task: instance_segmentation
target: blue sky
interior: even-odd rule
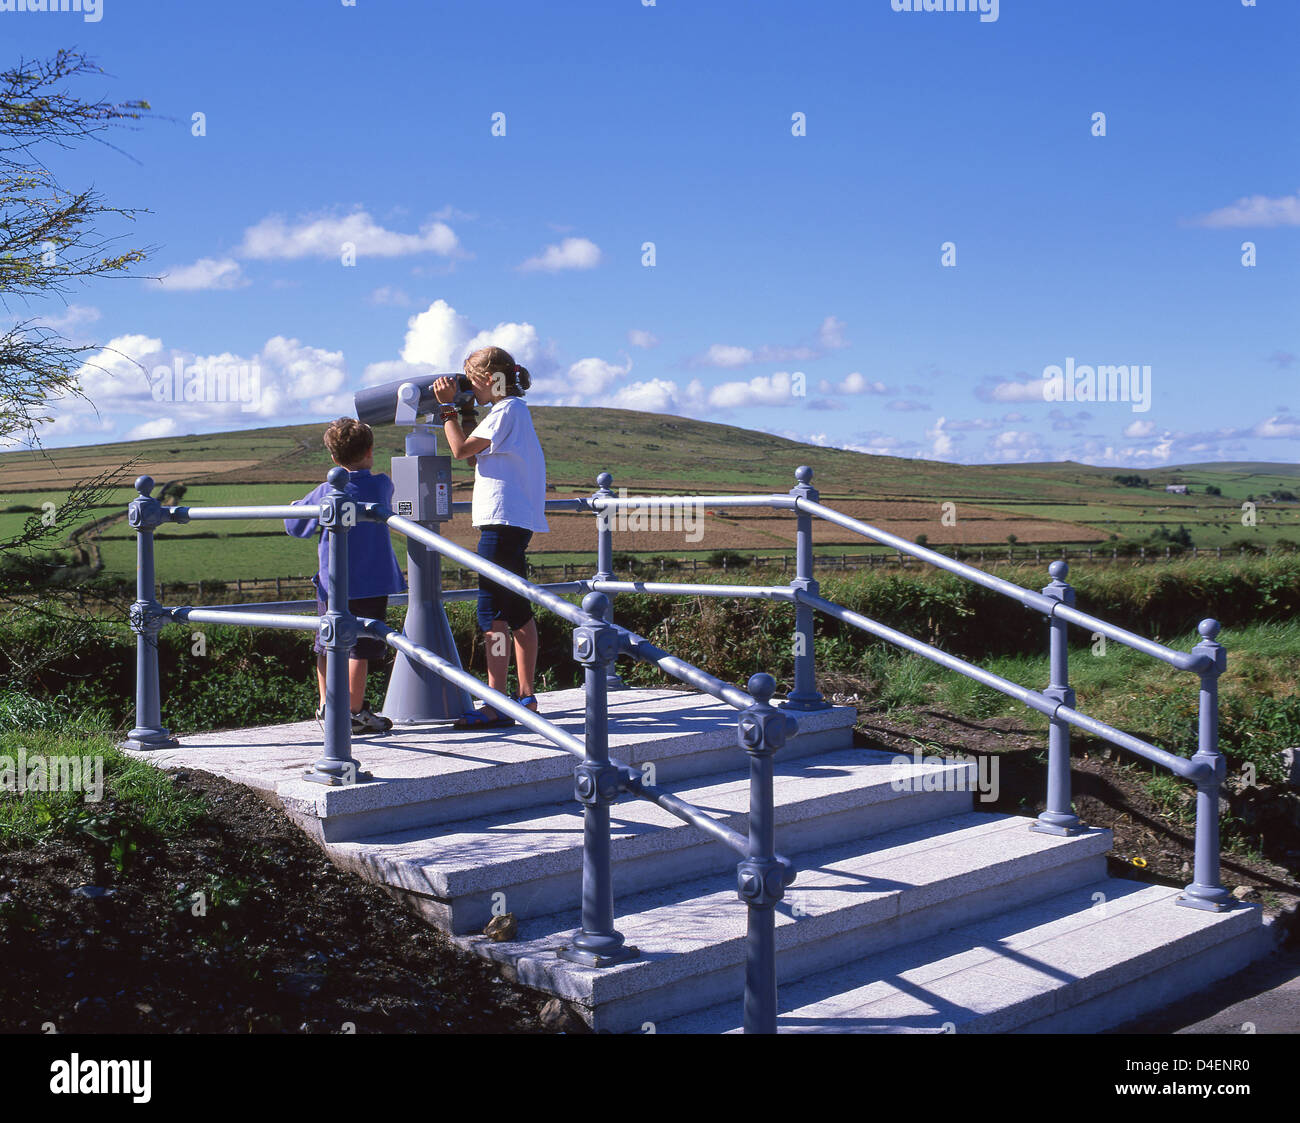
[[[87,96],[148,99],[158,116],[114,138],[126,155],[93,144],[48,160],[68,186],[94,185],[112,204],[147,208],[123,243],[157,245],[146,271],[165,278],[97,281],[61,303],[9,307],[106,348],[82,374],[97,411],[67,400],[42,436],[48,447],[319,420],[349,412],[356,387],[458,366],[470,346],[499,342],[534,372],[533,404],[601,404],[681,414],[843,447],[960,462],[1061,460],[1144,467],[1216,459],[1294,460],[1299,447],[1300,168],[1297,161],[1299,4],[1286,0],[1014,0],[981,12],[894,11],[903,1],[589,0],[579,3],[393,0],[190,3],[108,0],[94,13],[9,11],[19,0],[0,0],[5,65],[73,45],[108,71],[73,87]],[[1134,401],[1052,401],[1051,368],[1068,365],[1081,388],[1097,365],[1132,367]],[[244,400],[166,401],[160,370],[244,371]]]

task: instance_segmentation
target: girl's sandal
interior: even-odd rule
[[[486,717],[483,710],[477,710],[465,714],[453,724],[452,728],[458,730],[506,728],[517,724],[513,718],[497,714],[495,710],[490,711],[497,716],[490,718]]]
[[[516,699],[520,704],[532,710],[532,712],[538,712],[536,695],[531,694]],[[529,703],[533,704],[530,707]]]

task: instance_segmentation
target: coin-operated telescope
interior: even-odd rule
[[[392,424],[412,426],[405,440],[405,455],[392,458],[391,475],[394,485],[393,512],[436,531],[452,517],[451,456],[439,455],[436,429],[420,418],[436,407],[431,385],[439,375],[431,375],[419,382],[403,381],[358,391],[353,398],[358,419],[372,425]],[[441,555],[418,542],[407,539],[408,606],[403,633],[409,640],[427,648],[457,668],[462,668],[442,602]],[[412,724],[453,720],[474,709],[470,694],[398,651],[382,712],[396,723]],[[463,383],[457,404],[467,392],[470,403],[474,395],[463,375]]]

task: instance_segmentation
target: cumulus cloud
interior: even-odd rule
[[[1033,461],[1051,459],[1051,453],[1042,445],[1038,436],[1031,432],[1019,430],[1006,430],[989,439],[987,447],[992,459],[1006,461]]]
[[[683,388],[674,381],[655,378],[650,380],[635,382],[619,389],[608,402],[611,407],[647,412],[679,414],[697,408],[702,400],[703,390],[698,380],[693,380]]]
[[[836,350],[848,347],[848,342],[843,335],[844,324],[832,315],[825,318],[818,331],[818,341],[824,350]]]
[[[747,365],[755,361],[753,351],[747,348],[737,346],[718,344],[713,344],[707,350],[697,361],[699,365],[727,368],[732,368]]]
[[[257,351],[247,354],[228,351],[207,354],[166,346],[160,338],[141,334],[118,335],[91,355],[75,374],[84,398],[66,397],[60,401],[57,420],[39,429],[40,440],[67,437],[77,443],[101,434],[110,439],[140,439],[182,432],[210,432],[305,420],[351,412],[350,382],[342,353],[314,347],[285,336],[273,336]]]
[[[1210,228],[1300,226],[1300,192],[1275,198],[1262,195],[1244,197],[1229,205],[1211,212],[1194,220],[1192,225]]]
[[[855,371],[845,376],[840,382],[834,384],[831,380],[823,379],[818,382],[818,393],[827,394],[855,395],[866,394],[885,394],[891,392],[889,387],[877,380],[869,380],[859,372]]]
[[[161,437],[171,435],[177,431],[177,426],[174,418],[166,417],[145,422],[134,427],[126,435],[127,440],[141,440]]]
[[[213,259],[204,257],[190,265],[169,267],[158,283],[158,287],[165,291],[178,291],[231,290],[246,286],[250,283],[243,275],[240,263],[232,258]]]
[[[438,299],[424,311],[410,318],[401,357],[405,363],[426,364],[442,370],[460,369],[467,350],[465,345],[474,333],[469,321],[442,299]]]
[[[553,244],[546,246],[542,253],[525,261],[518,267],[520,271],[529,272],[533,271],[556,272],[573,269],[585,270],[593,268],[600,264],[602,257],[601,251],[595,243],[585,238],[570,237],[564,239],[557,245]]]
[[[368,212],[360,209],[346,215],[303,216],[296,222],[290,223],[281,215],[272,215],[246,230],[235,256],[263,260],[292,260],[310,257],[327,259],[340,257],[347,242],[354,246],[358,257],[394,257],[428,253],[450,256],[458,250],[457,236],[445,223],[435,220],[424,223],[415,234],[392,231],[375,221]]]
[[[1275,416],[1260,422],[1250,430],[1250,435],[1263,438],[1300,438],[1300,422]]]
[[[740,408],[763,405],[787,405],[791,403],[793,382],[789,372],[777,372],[769,376],[757,376],[745,382],[736,381],[723,383],[710,389],[707,396],[707,405],[717,409]]]
[[[849,346],[843,334],[844,324],[832,315],[823,320],[816,333],[816,343],[802,343],[794,346],[764,345],[755,348],[730,344],[713,344],[703,352],[687,360],[687,366],[733,368],[757,363],[810,361],[821,358],[828,352]]]
[[[1141,420],[1135,420],[1123,429],[1123,436],[1134,438],[1143,438],[1148,437],[1153,434],[1155,430],[1155,426],[1154,422]]]
[[[630,344],[639,348],[648,349],[654,348],[659,344],[660,340],[650,332],[637,329],[633,329],[628,332],[627,337]]]
[[[938,460],[952,456],[954,451],[954,439],[951,434],[945,431],[946,418],[941,415],[937,420],[933,428],[926,430],[925,436],[931,443],[930,454]]]
[[[1045,390],[1048,381],[1044,378],[1006,380],[987,379],[975,389],[975,396],[982,400],[996,402],[1043,402],[1047,400]]]

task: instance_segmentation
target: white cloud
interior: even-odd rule
[[[607,403],[610,407],[656,413],[681,413],[686,404],[682,393],[674,381],[655,378],[645,381],[635,382],[621,388],[609,398]]]
[[[571,364],[566,372],[547,379],[542,385],[535,384],[529,395],[530,400],[542,405],[562,405],[566,406],[595,405],[605,406],[615,404],[611,399],[611,388],[615,382],[627,375],[633,367],[630,358],[622,365],[596,357],[588,357]],[[621,408],[637,409],[637,405],[626,405]]]
[[[1250,435],[1263,438],[1300,438],[1300,422],[1284,419],[1274,416],[1259,423],[1250,430]]]
[[[826,379],[819,380],[818,389],[819,393],[826,394],[838,393],[842,395],[883,394],[890,392],[888,387],[884,383],[877,380],[870,380],[857,371],[847,374],[843,380],[836,384]]]
[[[989,440],[987,448],[994,459],[1005,461],[1034,461],[1051,459],[1053,454],[1041,444],[1040,438],[1032,432],[1015,430],[1005,430]]]
[[[309,400],[329,395],[343,387],[347,381],[346,363],[342,351],[331,352],[301,344],[298,340],[277,336],[267,341],[262,350],[261,362],[278,374],[285,393],[291,398]]]
[[[537,364],[543,353],[537,330],[532,324],[504,322],[491,329],[480,331],[469,340],[465,348],[466,354],[485,346],[498,346],[508,351],[519,364],[531,368]],[[458,371],[463,365],[463,360],[455,365]]]
[[[725,382],[708,390],[707,402],[709,406],[720,409],[741,408],[762,405],[789,405],[792,401],[792,381],[789,372],[777,372],[769,376],[757,376],[745,382]]]
[[[627,337],[630,344],[637,347],[645,349],[649,349],[658,345],[660,340],[650,332],[637,329],[633,329],[628,332]]]
[[[930,454],[936,459],[940,459],[951,456],[954,450],[954,440],[950,433],[945,432],[946,418],[942,416],[937,419],[933,428],[926,431],[925,435],[931,442]]]
[[[126,440],[142,440],[167,436],[177,431],[176,419],[170,417],[166,417],[145,422],[134,427],[126,435]]]
[[[467,319],[458,313],[446,301],[439,299],[423,312],[410,318],[401,357],[407,363],[428,365],[440,370],[460,370],[467,350],[465,345],[473,335],[473,330]]]
[[[1036,379],[1000,381],[985,384],[976,389],[976,396],[986,401],[1007,402],[1047,402],[1045,390],[1048,381],[1044,378]]]
[[[1193,225],[1214,228],[1300,226],[1300,191],[1293,195],[1272,198],[1262,195],[1244,197],[1229,205],[1194,220]]]
[[[825,350],[834,350],[843,349],[849,345],[843,334],[844,324],[832,315],[826,317],[819,329],[818,336],[819,342]]]
[[[750,364],[754,361],[754,352],[748,348],[719,344],[712,344],[699,361],[700,365],[705,365],[726,368],[732,368]]]
[[[1134,438],[1144,438],[1150,436],[1155,430],[1155,424],[1151,421],[1135,420],[1123,429],[1123,436]]]
[[[596,267],[603,258],[599,247],[588,239],[571,237],[565,239],[558,245],[548,245],[541,254],[525,261],[518,268],[524,272],[535,271],[555,272],[571,269],[590,269]]]
[[[841,349],[848,345],[843,335],[843,323],[833,316],[827,316],[818,328],[816,345],[799,344],[795,346],[765,345],[755,348],[726,344],[713,344],[704,353],[688,359],[688,365],[727,368],[733,368],[757,363],[810,361],[822,358],[827,351]]]
[[[458,250],[458,240],[450,227],[437,220],[423,224],[416,235],[388,230],[378,223],[363,209],[347,215],[304,216],[297,223],[289,224],[282,216],[272,215],[246,230],[236,256],[255,259],[293,260],[308,257],[340,259],[345,242],[354,245],[358,257],[393,257],[427,253],[449,256]]]
[[[190,265],[170,267],[160,279],[157,287],[165,291],[190,291],[231,290],[246,286],[250,283],[243,275],[240,264],[232,258],[213,259],[204,257]]]

